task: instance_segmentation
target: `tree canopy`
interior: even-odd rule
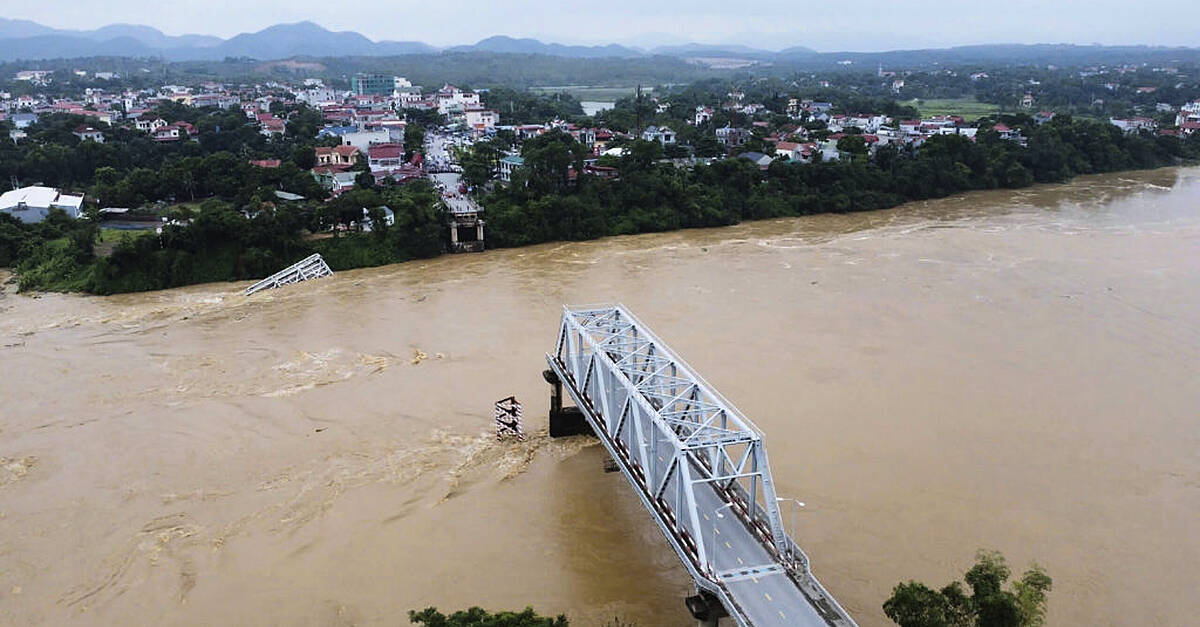
[[[963,577],[972,594],[967,595],[961,583],[956,581],[936,591],[922,583],[910,581],[899,584],[894,588],[892,596],[883,604],[884,614],[901,627],[1040,627],[1044,624],[1047,596],[1053,581],[1036,563],[1006,590],[1004,586],[1010,576],[1010,571],[1002,555],[997,552],[979,551],[976,563]]]

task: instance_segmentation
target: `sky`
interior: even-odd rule
[[[1003,2],[970,0],[861,0],[819,3],[771,0],[743,3],[718,0],[605,0],[586,2],[531,0],[379,0],[342,5],[328,0],[160,0],[151,4],[142,0],[0,0],[0,15],[65,29],[91,29],[115,22],[150,25],[172,35],[192,33],[228,37],[279,23],[311,20],[331,30],[354,30],[374,40],[422,41],[437,46],[468,44],[493,35],[536,38],[549,42],[573,44],[618,43],[643,46],[692,42],[748,45],[769,50],[803,45],[822,51],[873,51],[990,43],[1021,43],[1134,44],[1200,46],[1200,2],[1191,0],[1007,0]]]

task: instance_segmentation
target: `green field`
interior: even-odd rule
[[[983,116],[994,114],[1000,112],[1000,106],[992,104],[979,102],[972,98],[960,98],[958,99],[946,99],[912,100],[901,103],[917,108],[922,117],[941,115],[959,115],[969,120],[973,120]]]
[[[632,96],[636,91],[636,86],[624,87],[565,86],[533,87],[529,90],[536,93],[549,94],[565,92],[570,94],[578,100],[585,101],[614,102],[620,98]],[[643,87],[643,93],[651,93],[651,88]]]

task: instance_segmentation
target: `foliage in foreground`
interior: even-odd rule
[[[428,627],[568,627],[568,621],[562,614],[554,618],[540,616],[528,607],[520,612],[503,611],[494,614],[476,606],[464,611],[457,611],[448,616],[439,612],[434,606],[420,611],[409,611],[409,619],[412,624]]]
[[[883,604],[884,614],[901,627],[1041,627],[1044,623],[1047,595],[1052,585],[1052,579],[1036,564],[1024,573],[1020,580],[1012,582],[1008,591],[1003,586],[1009,579],[1010,571],[1002,555],[997,552],[981,551],[977,555],[977,563],[963,576],[972,593],[968,596],[960,582],[955,581],[939,590],[934,590],[922,583],[911,581],[899,584],[894,588],[892,596]]]

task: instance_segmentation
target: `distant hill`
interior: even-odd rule
[[[697,43],[690,43],[682,45],[657,47],[650,50],[654,54],[667,56],[688,57],[735,57],[755,59],[770,59],[776,57],[776,52],[739,45],[713,45]]]
[[[88,31],[58,30],[31,21],[0,18],[0,61],[55,59],[107,56],[128,57],[159,57],[173,61],[210,61],[233,57],[268,61],[299,57],[322,57],[395,56],[433,54],[440,52],[541,55],[573,59],[620,60],[665,56],[680,59],[711,58],[733,58],[799,68],[839,67],[853,70],[865,66],[888,65],[911,68],[949,64],[988,64],[1001,63],[1073,65],[1119,62],[1176,62],[1200,60],[1200,49],[1141,46],[1087,46],[1056,44],[1023,45],[995,44],[938,49],[879,52],[842,52],[822,53],[799,45],[777,52],[747,46],[694,43],[653,48],[648,51],[616,44],[589,46],[546,43],[534,39],[493,36],[473,44],[440,49],[417,41],[374,41],[356,32],[332,32],[310,21],[275,25],[254,33],[243,33],[226,40],[206,35],[169,36],[152,27],[128,24],[115,24]]]
[[[524,54],[539,54],[577,58],[599,58],[610,57],[627,58],[643,56],[642,52],[634,49],[614,44],[603,46],[583,46],[555,44],[547,44],[534,39],[524,38],[520,39],[504,36],[494,36],[480,41],[473,45],[452,47],[447,51],[456,52],[486,52]]]

